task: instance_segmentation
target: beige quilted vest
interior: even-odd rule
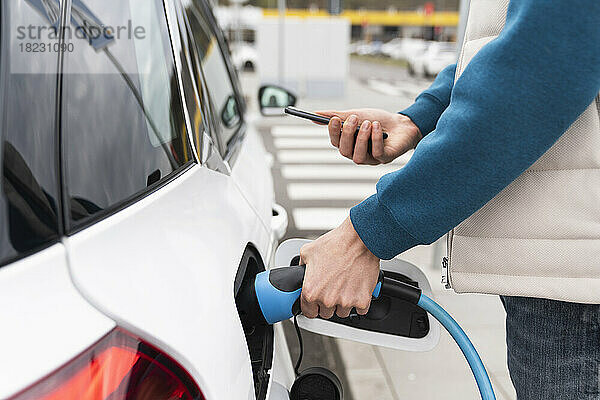
[[[444,259],[444,273],[448,286],[460,293],[471,292],[534,297],[585,303],[600,303],[600,97],[597,97],[553,146],[525,172],[499,194],[448,234],[448,257]],[[505,23],[508,0],[471,0],[464,42],[457,66],[456,78],[458,78],[472,57],[486,44],[498,36]]]

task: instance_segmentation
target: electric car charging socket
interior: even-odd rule
[[[425,335],[404,335],[386,333],[385,325],[391,323],[384,318],[369,321],[368,326],[359,328],[332,321],[318,318],[314,319],[309,319],[301,315],[297,317],[299,326],[307,331],[328,336],[379,346],[408,351],[430,351],[438,344],[440,336],[440,325],[431,315],[424,313],[419,318],[428,318],[423,323],[429,328]],[[430,283],[424,273],[415,265],[401,259],[394,259],[381,262],[381,268],[385,273],[400,274],[417,284],[425,295],[433,297]],[[301,247],[312,241],[307,239],[290,239],[281,243],[275,252],[274,267],[290,266],[293,260],[300,252]],[[412,322],[414,326],[414,321],[409,321],[410,316],[406,316],[406,323]]]

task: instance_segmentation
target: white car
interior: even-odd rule
[[[391,58],[403,60],[408,60],[414,57],[424,54],[428,47],[429,42],[420,39],[408,38],[404,38],[400,43],[389,50]]]
[[[397,49],[401,47],[404,40],[403,38],[395,38],[385,43],[381,46],[381,53],[386,56],[388,57],[392,57],[392,53]]]
[[[246,43],[235,43],[230,46],[231,56],[232,61],[234,65],[238,71],[252,72],[256,70],[258,63],[258,55],[256,49],[252,46]]]
[[[449,42],[431,42],[426,51],[421,54],[416,54],[408,58],[408,70],[411,75],[416,76],[422,76],[430,78],[435,76],[447,66],[455,62],[457,57],[457,52],[455,43]]]
[[[0,398],[5,399],[264,399],[286,399],[295,375],[280,325],[252,329],[241,324],[236,305],[236,293],[268,265],[288,221],[284,211],[273,217],[274,195],[271,173],[261,139],[246,119],[235,74],[212,13],[204,1],[118,0],[90,0],[54,3],[30,0],[1,2],[0,111],[3,182],[0,199]],[[24,51],[20,51],[18,27],[42,27],[49,32],[53,22],[64,26],[70,11],[73,26],[109,26],[114,30],[96,38],[91,30],[62,36],[65,51],[41,50],[52,39],[23,31]],[[131,36],[125,31],[131,22]]]
[[[228,399],[287,400],[295,377],[281,325],[248,325],[238,293],[254,283],[255,274],[271,266],[277,242],[283,235],[288,221],[284,210],[274,204],[273,180],[263,144],[246,115],[235,72],[211,10],[205,0],[77,0],[57,3],[34,0],[0,2],[0,139],[3,179],[0,196],[0,398],[59,400],[173,400]],[[346,334],[326,325],[322,333],[361,340],[368,343],[390,345],[400,335],[408,347],[420,342],[411,337],[433,337],[426,320],[419,322],[412,309],[405,322],[390,317],[390,335],[377,323],[361,329],[345,327]],[[271,86],[261,88],[261,103],[279,107],[293,104],[295,97],[279,88]]]

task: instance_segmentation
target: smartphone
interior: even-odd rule
[[[301,118],[307,119],[316,122],[323,124],[327,124],[330,122],[330,118],[324,116],[309,112],[301,110],[295,107],[289,106],[285,108],[284,113]],[[386,132],[383,132],[383,139],[387,139],[388,135]],[[355,134],[357,136],[360,128],[361,127],[357,127]]]

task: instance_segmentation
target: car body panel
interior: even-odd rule
[[[5,398],[27,387],[69,361],[107,333],[115,326],[114,322],[98,311],[83,299],[72,283],[67,266],[65,249],[63,245],[58,243],[33,255],[0,269],[0,319],[2,327],[0,331],[0,398]]]
[[[195,378],[207,398],[253,399],[254,395],[249,356],[233,296],[233,284],[240,258],[249,241],[264,253],[269,245],[269,234],[236,187],[226,175],[198,166],[194,166],[181,176],[161,189],[122,211],[65,240],[74,282],[89,301],[124,327],[157,345],[180,362]]]
[[[260,137],[255,129],[249,125],[244,138],[244,142],[240,150],[237,158],[235,162],[231,167],[231,176],[240,189],[240,190],[257,214],[266,229],[270,230],[273,213],[274,195],[273,181],[271,171],[267,161],[267,153]],[[267,257],[264,253],[262,257]]]

